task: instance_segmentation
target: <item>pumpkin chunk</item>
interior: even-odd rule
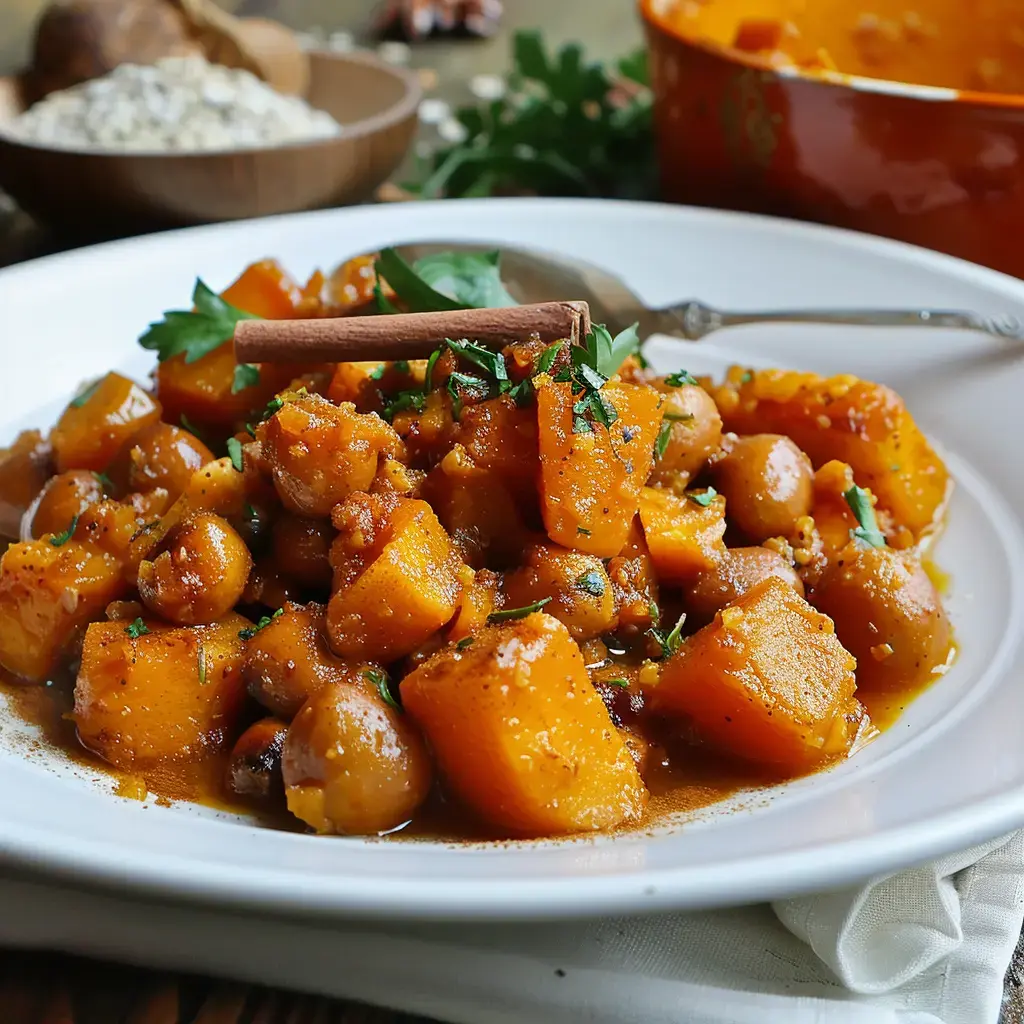
[[[725,554],[724,534],[726,529],[725,500],[720,496],[712,497],[705,506],[692,498],[657,489],[644,487],[641,492],[639,502],[640,517],[651,559],[660,578],[668,582],[685,582],[714,566]]]

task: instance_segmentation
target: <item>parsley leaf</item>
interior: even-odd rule
[[[424,392],[430,392],[433,387],[433,372],[435,367],[443,352],[443,348],[438,348],[433,351],[428,359],[425,372],[424,388]]]
[[[93,476],[104,490],[106,492],[110,492],[114,490],[114,485],[112,480],[106,473],[95,471],[93,471]]]
[[[81,408],[89,402],[100,386],[105,378],[101,377],[85,385],[75,396],[69,404],[75,408]]]
[[[233,468],[239,473],[243,472],[243,454],[241,442],[236,437],[229,437],[226,444],[227,449]]]
[[[375,282],[373,292],[376,302],[379,314],[398,314],[400,311],[385,295],[382,288],[380,274],[375,271]]]
[[[467,636],[457,642],[456,647],[457,650],[463,650],[470,646],[474,641],[473,636]]]
[[[657,627],[651,627],[646,633],[654,638],[661,648],[662,657],[667,658],[673,655],[679,648],[682,642],[681,630],[686,619],[685,611],[680,617],[672,630],[667,632]]]
[[[369,378],[373,380],[378,381],[382,379],[386,371],[387,367],[387,363],[381,363],[369,373]]]
[[[499,393],[504,393],[510,389],[511,385],[508,375],[504,358],[499,352],[495,352],[473,342],[462,340],[446,340],[446,344],[451,351],[482,369],[492,380]]]
[[[385,672],[373,669],[367,669],[361,674],[376,687],[386,704],[398,711],[402,710],[398,691],[392,688],[391,680]]]
[[[266,627],[275,619],[279,617],[283,614],[283,608],[279,608],[269,616],[262,616],[254,626],[245,627],[238,632],[238,637],[245,641],[251,640],[258,632]]]
[[[629,686],[629,682],[627,678],[617,677],[619,678],[602,679],[598,682],[613,686],[625,688]]]
[[[421,278],[414,267],[407,262],[392,248],[384,248],[380,253],[375,263],[375,269],[378,276],[384,278],[411,312],[447,311],[464,309],[468,307],[434,289],[428,282]]]
[[[603,324],[594,324],[591,331],[586,337],[583,345],[574,347],[573,352],[573,361],[578,370],[581,366],[588,366],[606,379],[614,375],[619,369],[627,357],[638,352],[640,347],[639,336],[637,330],[639,324],[635,323],[613,337]]]
[[[859,526],[851,531],[851,536],[874,548],[886,548],[886,541],[878,526],[876,516],[868,492],[858,486],[854,485],[842,494],[858,522]]]
[[[142,636],[151,633],[144,620],[140,617],[138,617],[126,627],[124,631],[131,639],[137,639]]]
[[[260,384],[260,371],[258,367],[252,364],[246,363],[240,363],[235,366],[232,384],[231,393],[236,394],[245,389]]]
[[[472,308],[493,308],[514,306],[518,304],[505,288],[500,278],[500,252],[495,250],[484,253],[460,252],[446,252],[428,255],[414,262],[414,270],[421,279],[438,292]]]
[[[447,389],[452,401],[452,411],[454,419],[458,421],[461,415],[463,404],[463,390],[468,391],[480,396],[486,396],[490,390],[488,383],[481,378],[454,371],[449,377],[447,384]]]
[[[412,390],[408,390],[397,393],[384,408],[382,412],[383,418],[390,422],[397,413],[409,409],[413,409],[417,411],[422,411],[425,405],[425,396],[423,392]]]
[[[709,487],[701,493],[693,492],[687,492],[687,498],[697,504],[705,508],[709,507],[718,495],[718,493],[713,487]]]
[[[209,289],[201,279],[197,279],[193,293],[194,311],[166,311],[162,320],[152,323],[138,340],[143,348],[156,351],[158,360],[162,362],[180,354],[184,355],[186,363],[193,363],[233,338],[235,325],[243,319],[261,319],[229,304]]]
[[[206,685],[207,679],[207,661],[205,649],[201,641],[198,646],[197,655],[197,659],[198,681],[201,686]]]
[[[603,596],[605,592],[605,584],[601,573],[595,570],[591,570],[578,578],[575,582],[576,586],[585,593],[598,598]]]
[[[552,599],[551,597],[545,597],[529,605],[523,607],[492,612],[488,617],[487,621],[492,624],[524,618],[533,613],[538,611],[548,604]]]
[[[655,443],[655,451],[656,459],[661,459],[665,454],[671,438],[672,422],[666,418],[662,421],[659,429],[659,433]]]
[[[49,539],[49,543],[55,548],[60,547],[67,543],[73,536],[77,526],[80,516],[76,514],[71,520],[67,529],[61,533],[52,535]]]
[[[664,382],[671,387],[677,387],[697,385],[698,383],[697,379],[686,370],[681,370],[667,376]]]
[[[555,361],[566,344],[562,341],[556,341],[543,350],[537,361],[536,368],[536,374],[549,373]]]

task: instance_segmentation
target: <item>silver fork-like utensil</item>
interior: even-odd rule
[[[657,332],[695,342],[721,329],[759,323],[829,324],[874,327],[901,327],[959,329],[981,332],[1012,342],[1024,341],[1024,322],[1012,315],[987,316],[969,311],[868,309],[808,309],[752,311],[721,311],[694,299],[651,310],[618,276],[584,261],[544,252],[525,250],[502,245],[485,245],[454,242],[431,242],[399,246],[402,256],[411,261],[428,254],[444,251],[502,251],[501,275],[510,293],[522,303],[568,300],[583,300],[589,304],[592,321],[604,324],[615,333],[638,321],[641,340]]]

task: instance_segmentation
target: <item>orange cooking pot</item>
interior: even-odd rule
[[[838,0],[640,0],[648,38],[663,196],[669,200],[808,219],[910,241],[1024,277],[1024,1],[1011,0],[915,0],[912,7],[892,0],[873,0],[869,9]]]

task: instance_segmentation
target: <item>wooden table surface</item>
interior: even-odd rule
[[[418,1024],[414,1018],[316,998],[152,972],[60,956],[9,952],[0,958],[0,1024]],[[509,36],[515,28],[542,26],[550,44],[576,39],[596,58],[616,57],[640,42],[640,32],[631,0],[506,0],[502,33],[492,40],[430,42],[413,48],[412,65],[437,70],[439,82],[435,95],[454,103],[465,100],[468,80],[475,74],[501,72],[506,68]],[[222,0],[222,5],[244,15],[272,15],[298,29],[353,30],[359,35],[365,28],[374,3],[365,0]],[[14,71],[26,61],[32,27],[45,0],[0,0],[0,74]],[[57,233],[43,231],[25,217],[0,206],[0,265],[63,249],[68,243]],[[1024,1024],[1024,939],[1007,974],[1002,1024]]]

